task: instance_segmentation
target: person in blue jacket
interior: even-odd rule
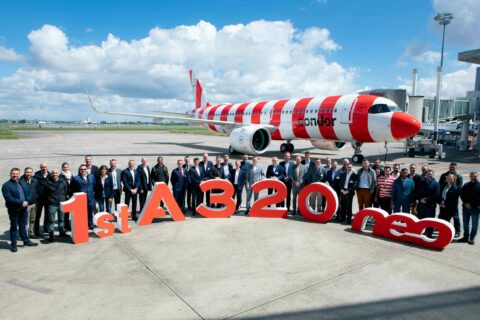
[[[10,221],[10,228],[11,252],[17,252],[17,248],[18,228],[20,228],[20,234],[25,246],[37,246],[38,244],[33,242],[30,240],[27,232],[28,214],[27,209],[29,205],[30,195],[28,191],[28,187],[23,181],[19,181],[20,170],[17,168],[12,168],[10,172],[10,179],[2,185],[2,192],[7,209]]]
[[[94,226],[93,221],[93,215],[95,207],[95,178],[93,174],[88,174],[86,165],[82,164],[79,168],[80,175],[74,177],[72,183],[72,192],[74,193],[78,192],[82,192],[86,193],[87,197],[88,219],[88,223],[89,229],[93,230]]]
[[[403,212],[404,213],[410,213],[411,208],[415,203],[415,184],[413,180],[409,176],[408,170],[405,168],[400,171],[400,175],[394,182],[392,188],[392,200],[391,198],[393,213]]]

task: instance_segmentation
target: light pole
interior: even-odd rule
[[[433,19],[443,26],[443,32],[442,41],[441,58],[440,65],[437,70],[437,83],[435,103],[434,116],[434,143],[438,143],[438,127],[440,107],[440,95],[442,76],[443,59],[446,24],[447,26],[453,18],[453,13],[438,13]]]

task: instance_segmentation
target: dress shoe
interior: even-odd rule
[[[68,236],[65,232],[60,232],[60,233],[59,237],[64,238],[69,238],[69,234]]]
[[[294,209],[292,213],[292,216],[295,216],[297,214],[297,210]]]
[[[49,233],[48,241],[50,242],[54,242],[54,233],[52,232]]]
[[[38,243],[35,243],[31,241],[27,241],[29,242],[24,242],[24,246],[29,247],[33,247],[38,246]]]
[[[88,230],[93,230],[94,228],[94,226],[92,225],[88,227],[90,229]]]
[[[474,239],[470,239],[468,242],[469,245],[474,245],[475,243]]]
[[[463,243],[467,243],[468,242],[468,238],[466,237],[462,237],[462,238],[458,240],[458,242]]]
[[[454,236],[454,238],[456,238],[460,237],[460,232],[456,232]]]
[[[249,210],[248,208],[245,212],[245,215],[249,215]]]
[[[33,234],[29,234],[29,238],[32,239],[39,239],[39,237],[37,237],[37,236]]]
[[[17,252],[17,250],[18,250],[16,245],[11,245],[10,250],[12,252]]]

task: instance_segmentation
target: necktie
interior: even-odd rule
[[[181,176],[183,177],[184,175],[183,171],[184,170],[180,169]]]

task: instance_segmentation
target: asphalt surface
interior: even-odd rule
[[[50,243],[41,240],[38,248],[23,248],[19,242],[19,251],[14,254],[9,251],[9,220],[2,198],[0,202],[0,307],[1,319],[335,319],[473,319],[480,313],[480,243],[474,246],[454,242],[440,252],[351,232],[347,226],[334,223],[322,224],[310,223],[302,218],[274,219],[250,218],[240,214],[227,219],[210,219],[187,216],[187,221],[175,222],[166,219],[141,228],[132,224],[133,231],[128,234],[116,233],[108,239],[99,239],[92,233],[88,244],[74,245],[67,240]],[[227,137],[184,135],[157,132],[91,132],[32,131],[19,133],[21,140],[0,141],[1,181],[7,181],[10,167],[34,166],[35,171],[43,159],[52,169],[67,160],[75,172],[85,154],[92,154],[94,165],[108,164],[108,159],[115,158],[123,168],[131,158],[138,162],[145,155],[153,166],[158,155],[163,155],[170,170],[174,168],[177,159],[187,155],[193,158],[207,152],[212,156],[226,152],[228,145]],[[469,171],[479,169],[479,162],[471,154],[450,152],[445,160],[404,157],[402,144],[389,145],[388,163],[398,162],[403,166],[427,163],[435,170],[437,178],[447,169],[449,160],[455,159],[459,164],[459,170],[466,178]],[[353,155],[351,147],[341,151],[325,151],[312,149],[309,142],[295,142],[297,152],[311,151],[315,157],[339,159]],[[364,154],[368,159],[383,158],[385,150],[383,144],[364,146]],[[276,141],[260,161],[265,169],[273,155],[280,156]]]

